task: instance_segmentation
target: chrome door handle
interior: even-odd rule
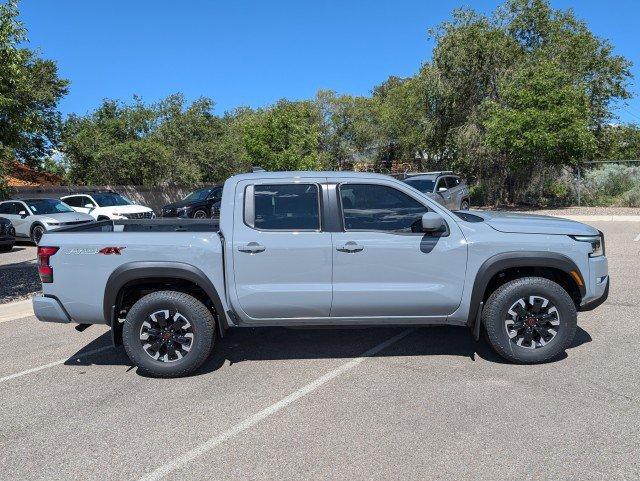
[[[265,251],[266,248],[256,242],[251,242],[243,246],[239,246],[238,249],[240,252],[253,254],[258,253]]]
[[[350,241],[345,244],[341,246],[336,247],[337,250],[341,252],[352,253],[361,252],[364,248],[365,247],[359,245],[355,242],[354,241]]]

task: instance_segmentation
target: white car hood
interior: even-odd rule
[[[149,208],[141,205],[132,204],[134,205],[116,206],[102,207],[103,210],[110,212],[117,215],[149,212],[153,210]]]

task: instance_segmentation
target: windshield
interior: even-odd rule
[[[74,212],[74,210],[62,201],[55,199],[36,199],[24,201],[34,215],[53,214],[59,213]]]
[[[409,185],[424,193],[432,193],[434,186],[434,181],[427,179],[408,179],[403,181]]]
[[[213,189],[207,188],[209,189],[203,189],[197,190],[193,192],[186,196],[183,200],[186,201],[192,201],[190,202],[206,200],[209,196]]]
[[[117,206],[121,206],[130,205],[133,203],[125,197],[120,194],[116,193],[93,193],[92,196],[97,203],[100,207]]]

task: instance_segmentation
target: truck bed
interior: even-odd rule
[[[214,232],[219,232],[219,221],[216,219],[192,219],[170,218],[158,218],[156,219],[124,220],[107,220],[95,222],[59,229],[50,233],[90,232],[92,233],[105,232]]]

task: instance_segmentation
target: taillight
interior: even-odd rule
[[[51,256],[55,254],[59,249],[59,247],[38,246],[38,253],[37,251],[39,262],[38,271],[42,283],[53,283],[53,269],[50,265],[49,261]]]

